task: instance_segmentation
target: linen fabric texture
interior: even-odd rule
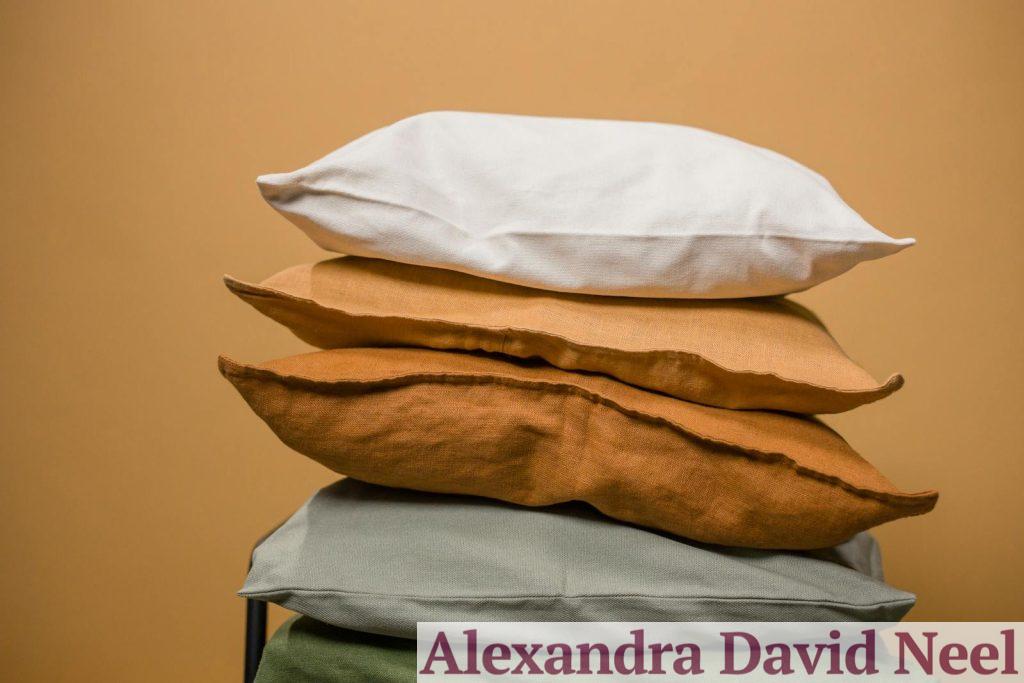
[[[320,348],[402,346],[497,352],[521,358],[538,357],[562,369],[600,372],[634,385],[691,401],[728,408],[781,410],[810,414],[842,412],[889,395],[904,384],[900,374],[880,383],[847,356],[813,313],[788,299],[704,300],[656,299],[561,294],[502,283],[445,270],[356,257],[341,258],[289,268],[256,285],[225,277],[229,289],[260,312],[290,328],[299,338]]]
[[[347,479],[321,490],[257,548],[241,596],[273,602],[323,622],[354,630],[408,638],[415,637],[416,621],[894,621],[899,619],[914,605],[915,597],[849,567],[798,553],[705,546],[606,519],[580,503],[538,508],[522,508],[478,497],[442,495],[387,488]],[[869,538],[851,550],[876,549]]]
[[[602,376],[568,372],[539,363],[517,362],[478,355],[421,349],[356,348],[321,351],[250,366],[221,357],[220,370],[283,442],[337,472],[374,483],[428,491],[480,495],[535,507],[580,499],[612,517],[705,542],[759,548],[820,548],[835,545],[876,524],[929,511],[936,504],[936,492],[902,493],[829,428],[813,418],[763,411],[736,411],[705,406],[639,389]]]
[[[778,153],[695,128],[657,123],[552,118],[459,112],[431,112],[408,118],[371,133],[294,172],[263,175],[256,181],[265,199],[324,248],[338,252],[450,269],[521,285],[566,292],[644,297],[730,298],[772,295],[802,290],[843,273],[860,262],[892,254],[914,243],[913,239],[893,239],[872,227],[846,204],[822,176]]]

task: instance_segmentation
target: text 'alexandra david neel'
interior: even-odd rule
[[[435,622],[418,624],[417,651],[418,680],[549,680],[553,677],[587,680],[618,680],[635,676],[663,680],[721,680],[723,676],[743,680],[903,680],[995,680],[1020,678],[1018,660],[1024,624],[959,622],[902,624],[888,622],[868,623],[828,623],[814,622],[750,623],[498,622],[478,623]]]

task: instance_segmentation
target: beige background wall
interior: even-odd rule
[[[934,514],[879,529],[891,582],[920,594],[914,619],[1024,619],[1022,352],[1022,255],[1024,248],[1024,2],[583,2],[205,2],[3,2],[0,19],[0,191],[4,219],[0,239],[0,427],[2,434],[0,585],[0,676],[6,680],[216,681],[240,676],[243,604],[233,594],[242,580],[250,542],[334,476],[282,446],[215,371],[219,351],[250,361],[296,352],[304,346],[227,294],[218,279],[225,272],[252,279],[323,254],[261,201],[252,182],[257,173],[292,169],[360,134],[412,113],[441,108],[668,121],[705,127],[787,153],[826,175],[866,218],[895,235],[915,235],[920,246],[883,262],[871,263],[798,298],[818,311],[845,347],[879,377],[901,370],[909,384],[892,399],[828,420],[896,482],[909,489],[936,487],[944,494]]]

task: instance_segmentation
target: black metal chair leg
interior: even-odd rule
[[[267,637],[267,603],[262,601],[247,599],[246,604],[245,650],[244,657],[244,683],[253,683],[255,679],[265,646]],[[253,554],[262,542],[282,526],[283,522],[266,533],[257,540],[250,555],[248,567],[251,571]]]
[[[246,622],[244,672],[244,683],[251,683],[255,680],[257,671],[265,646],[267,634],[267,604],[261,601],[246,599]]]

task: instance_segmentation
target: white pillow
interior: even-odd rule
[[[824,178],[783,155],[700,129],[666,124],[433,111],[409,118],[363,136],[299,171],[261,176],[257,181],[264,198],[326,250],[422,265],[440,267],[512,283],[557,291],[647,297],[724,298],[772,295],[802,290],[842,273],[862,261],[886,256],[914,243],[912,239],[892,239],[871,226],[847,206]]]

